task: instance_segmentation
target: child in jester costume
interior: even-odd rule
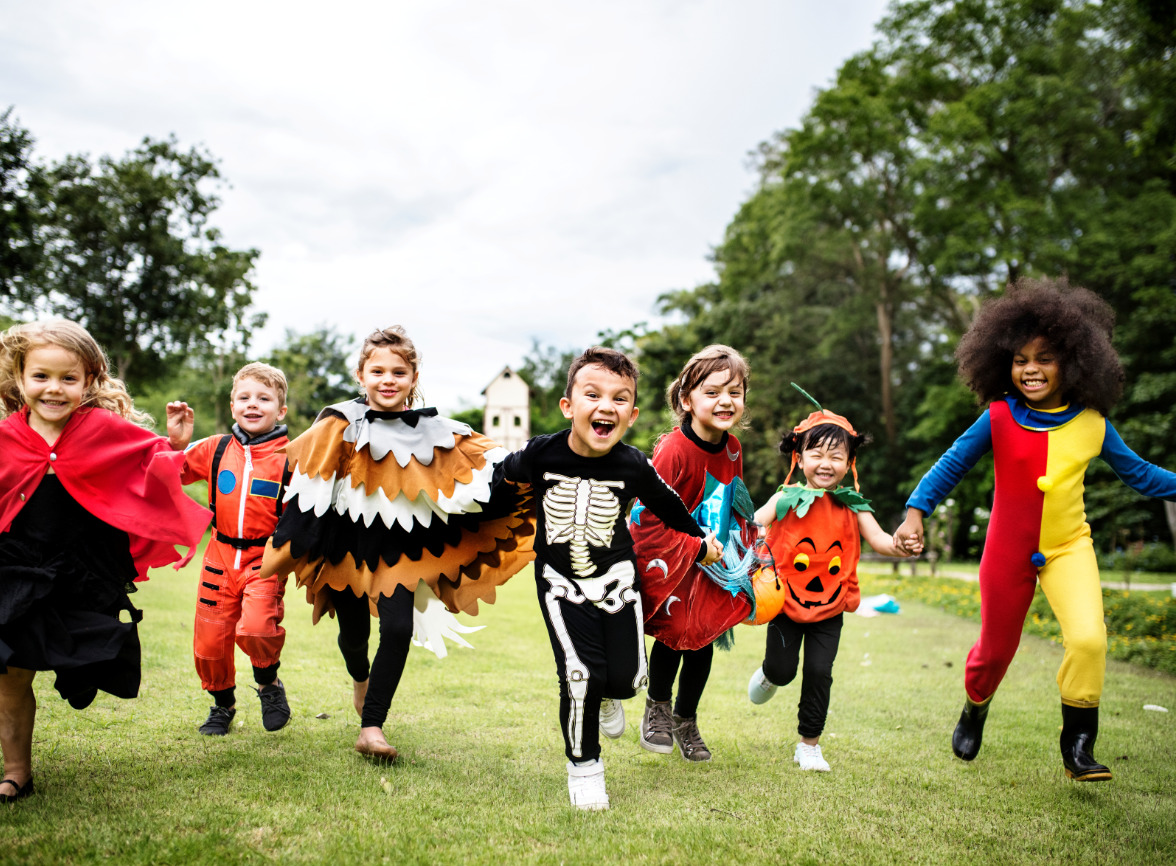
[[[1145,495],[1176,501],[1176,475],[1141,459],[1126,446],[1106,417],[1122,391],[1123,370],[1111,343],[1113,312],[1094,293],[1059,282],[1020,280],[1001,297],[984,305],[957,348],[960,377],[989,407],[923,477],[909,500],[907,517],[894,538],[909,551],[922,544],[923,520],[987,451],[993,451],[995,467],[994,502],[979,573],[981,597],[981,635],[967,657],[964,707],[951,742],[956,756],[969,761],[977,756],[990,703],[1017,649],[1025,616],[1039,582],[1060,625],[1065,651],[1057,678],[1062,704],[1061,752],[1066,775],[1081,782],[1111,779],[1111,772],[1092,757],[1105,671],[1106,634],[1098,569],[1084,509],[1084,473],[1094,456],[1103,459],[1127,485]]]
[[[781,439],[780,452],[791,456],[791,468],[783,486],[755,513],[756,522],[766,529],[766,544],[775,568],[762,570],[756,577],[754,623],[768,622],[764,663],[750,679],[748,691],[750,701],[761,705],[797,676],[802,645],[805,655],[798,713],[798,735],[793,761],[803,770],[830,771],[819,744],[829,705],[833,663],[837,654],[844,613],[858,609],[860,598],[856,572],[863,537],[875,551],[888,556],[908,555],[879,525],[867,500],[859,493],[855,454],[868,437],[857,433],[848,419],[817,406],[817,410]],[[787,483],[798,466],[806,483],[792,486]],[[854,487],[842,487],[843,478],[852,470]],[[922,547],[912,541],[911,553]]]

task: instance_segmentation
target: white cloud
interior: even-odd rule
[[[37,4],[8,2],[0,21],[0,90],[38,141],[36,154],[49,159],[76,152],[120,155],[143,139],[176,133],[182,145],[201,143],[220,159],[229,187],[214,220],[231,246],[260,248],[257,303],[271,318],[258,343],[267,347],[287,328],[306,330],[324,321],[357,338],[379,324],[404,323],[426,358],[421,380],[430,399],[446,409],[472,400],[503,364],[519,362],[534,338],[563,347],[583,347],[601,330],[653,320],[656,295],[705,281],[712,275],[706,256],[755,180],[746,170],[746,153],[775,131],[797,123],[817,87],[826,85],[844,58],[868,45],[886,0],[849,0],[819,4],[766,0],[574,4],[540,0],[310,4],[214,0],[193,7],[125,0],[92,6],[45,0]]]

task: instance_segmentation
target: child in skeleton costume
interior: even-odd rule
[[[1057,677],[1063,714],[1060,747],[1066,776],[1079,781],[1109,780],[1112,772],[1093,758],[1105,672],[1106,636],[1099,572],[1084,508],[1084,474],[1094,456],[1103,459],[1125,483],[1141,494],[1176,501],[1176,474],[1147,462],[1131,451],[1105,417],[1122,392],[1123,370],[1111,342],[1114,314],[1095,293],[1059,282],[1022,280],[982,307],[956,350],[960,377],[989,407],[924,476],[908,501],[907,517],[894,536],[901,545],[922,542],[923,520],[987,451],[994,456],[995,486],[991,516],[979,572],[981,599],[981,634],[967,657],[964,706],[952,739],[953,752],[964,761],[977,757],[990,703],[1016,652],[1029,606],[1039,583],[1061,627],[1065,652]]]
[[[836,658],[845,611],[855,611],[861,600],[856,573],[863,537],[876,552],[890,556],[907,555],[879,525],[857,485],[856,450],[865,440],[843,416],[818,408],[781,440],[780,452],[791,455],[791,468],[783,486],[755,513],[755,521],[766,528],[766,545],[775,567],[767,571],[782,591],[773,596],[778,613],[764,609],[771,602],[757,594],[757,623],[769,619],[763,665],[751,677],[747,693],[752,703],[761,704],[772,698],[778,687],[791,683],[798,673],[802,646],[804,655],[798,712],[798,741],[792,759],[805,771],[830,771],[819,744],[829,708],[833,664]],[[802,485],[787,484],[797,466],[805,479]],[[851,470],[855,481],[852,488],[840,485]]]
[[[630,528],[636,553],[646,634],[655,638],[649,657],[649,687],[639,738],[640,746],[655,753],[671,754],[676,743],[682,757],[689,761],[710,761],[711,754],[699,731],[696,712],[710,673],[715,640],[749,616],[752,607],[746,596],[723,589],[697,565],[697,538],[675,532],[637,503],[630,513]],[[653,452],[652,465],[692,511],[698,524],[726,542],[733,531],[739,543],[746,547],[754,543],[753,505],[742,479],[742,448],[732,431],[742,420],[748,375],[747,362],[735,349],[713,344],[694,355],[668,389],[666,398],[680,425],[659,440]],[[679,682],[676,703],[671,707],[675,678]]]
[[[534,531],[527,490],[504,486],[491,493],[491,477],[506,451],[464,424],[437,415],[436,409],[410,409],[417,396],[418,355],[402,328],[376,330],[363,344],[356,373],[365,396],[325,408],[313,426],[286,448],[292,471],[286,507],[264,556],[263,574],[294,573],[313,607],[315,621],[332,610],[339,620],[339,646],[353,683],[353,702],[362,720],[356,751],[378,760],[391,761],[398,755],[382,732],[413,638],[441,656],[445,655],[444,637],[468,647],[459,634],[473,630],[461,625],[446,611],[477,614],[479,601],[494,602],[496,588],[532,559],[531,542]],[[379,644],[369,666],[368,641],[372,614],[379,620]]]
[[[536,577],[538,597],[555,656],[560,685],[560,723],[565,742],[570,800],[575,807],[593,810],[608,808],[598,731],[616,739],[625,731],[622,699],[631,697],[647,683],[642,610],[625,510],[635,496],[676,531],[697,538],[696,557],[714,562],[722,551],[715,540],[706,538],[679,498],[640,451],[619,441],[636,417],[636,367],[625,355],[612,349],[591,348],[572,363],[561,408],[572,429],[530,439],[526,447],[504,459],[499,476],[509,482],[532,485],[538,505]]]

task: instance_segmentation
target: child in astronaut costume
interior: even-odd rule
[[[635,405],[637,368],[622,352],[594,347],[572,362],[561,408],[572,429],[532,438],[525,448],[506,457],[496,478],[531,485],[539,508],[535,545],[537,593],[554,653],[560,682],[560,722],[565,744],[571,805],[588,810],[608,809],[598,730],[615,739],[625,731],[621,699],[632,697],[647,681],[642,612],[632,542],[625,522],[626,505],[637,496],[672,529],[699,538],[698,559],[709,564],[722,554],[717,541],[706,537],[676,493],[659,476],[644,453],[619,441],[638,415]]]
[[[286,416],[287,381],[281,371],[264,363],[250,363],[234,375],[230,406],[234,423],[232,433],[207,438],[188,448],[181,477],[184,484],[207,480],[210,506],[214,515],[213,534],[203,557],[193,637],[195,666],[203,687],[215,701],[199,731],[206,736],[228,735],[235,712],[235,644],[249,656],[261,706],[263,728],[274,732],[287,724],[291,713],[278,671],[286,633],[283,627],[285,576],[260,577],[263,550],[281,515],[286,472],[287,427],[280,423]]]

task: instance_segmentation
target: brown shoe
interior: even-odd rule
[[[673,750],[673,732],[674,722],[669,701],[659,702],[647,698],[645,711],[641,724],[639,742],[642,747],[652,752],[663,754],[671,754]]]
[[[701,736],[697,723],[696,717],[684,718],[673,715],[673,739],[677,743],[681,756],[686,760],[694,762],[710,761],[712,756]]]

